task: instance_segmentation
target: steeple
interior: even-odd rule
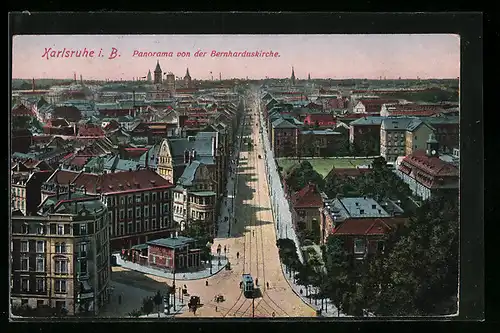
[[[162,72],[159,62],[159,60],[157,60],[157,64],[155,69],[154,71],[155,73],[160,72],[160,73]]]
[[[162,83],[162,72],[158,59],[156,67],[154,71],[154,84],[158,84],[157,85]]]
[[[295,85],[295,80],[294,67],[292,66],[291,82],[292,85]]]
[[[438,157],[439,146],[439,142],[436,140],[435,135],[434,133],[431,133],[426,143],[426,155],[429,157]]]

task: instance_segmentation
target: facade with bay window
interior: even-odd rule
[[[98,199],[75,193],[49,197],[41,204],[38,214],[30,216],[18,214],[12,216],[11,251],[11,305],[16,306],[26,305],[32,308],[48,307],[57,309],[69,315],[97,314],[109,297],[110,261],[107,208]]]

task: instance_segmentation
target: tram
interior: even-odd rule
[[[249,274],[244,274],[242,275],[241,288],[244,294],[244,296],[249,298],[253,297],[254,291],[254,282],[252,276]]]

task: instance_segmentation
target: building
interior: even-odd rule
[[[314,157],[320,157],[333,156],[338,154],[342,151],[346,150],[347,137],[331,129],[327,129],[325,130],[312,130],[300,131],[298,140],[299,142],[299,148],[301,156]]]
[[[175,95],[176,87],[175,76],[173,73],[169,72],[166,77],[166,89],[170,94],[171,96]]]
[[[81,190],[88,194],[100,196],[108,209],[110,248],[114,250],[131,247],[137,244],[142,244],[148,240],[164,237],[175,229],[172,221],[171,206],[171,191],[173,184],[161,177],[151,169],[102,174],[95,174],[62,170],[56,170],[49,178],[42,188],[42,198],[59,191],[63,193],[71,186]]]
[[[27,305],[34,309],[46,307],[55,308],[70,315],[98,314],[99,310],[109,299],[109,282],[111,270],[108,230],[108,216],[106,206],[97,198],[74,193],[49,197],[42,202],[38,214],[29,216],[13,213],[11,227],[11,302],[13,306]]]
[[[192,80],[191,77],[189,73],[189,69],[187,67],[186,74],[184,77],[184,86],[189,89],[193,88]]]
[[[459,116],[442,116],[440,117],[431,117],[423,118],[424,121],[435,129],[435,137],[439,144],[439,153],[453,153],[454,149],[459,149]]]
[[[159,63],[159,59],[158,61],[154,71],[154,79],[153,83],[156,85],[161,85],[162,83],[162,70]]]
[[[430,134],[425,150],[417,150],[404,158],[402,160],[398,167],[397,174],[407,183],[414,194],[420,197],[424,200],[436,195],[444,195],[449,194],[454,195],[458,195],[459,185],[459,170],[457,166],[451,163],[442,160],[439,156],[439,143],[435,138],[434,134]]]
[[[198,268],[201,266],[201,255],[202,251],[197,247],[194,239],[172,234],[170,238],[164,238],[146,242],[148,249],[148,263],[150,266],[177,271],[185,271]]]
[[[165,139],[160,144],[158,168],[159,175],[172,183],[176,183],[179,178],[183,173],[185,169],[194,159],[206,165],[215,165],[216,161],[218,143],[217,136],[210,136],[196,135],[185,138]]]
[[[359,113],[376,116],[384,116],[381,111],[384,105],[385,104],[390,103],[394,104],[399,102],[396,100],[381,99],[378,98],[374,99],[361,99],[357,101],[353,108],[353,113]]]
[[[398,156],[404,156],[406,153],[406,132],[409,125],[413,123],[414,118],[410,117],[390,117],[382,120],[380,131],[380,155],[385,158],[387,162],[395,162]]]
[[[407,218],[393,218],[389,219],[385,218],[372,218],[359,220],[350,219],[346,220],[331,232],[332,236],[341,238],[344,242],[344,248],[348,254],[352,256],[355,259],[361,260],[377,253],[383,253],[385,250],[385,245],[387,238],[387,236],[399,226],[403,226],[407,222]]]
[[[320,221],[322,232],[323,241],[326,241],[327,237],[332,234],[346,222],[350,224],[358,222],[368,224],[364,220],[372,221],[377,220],[381,220],[391,225],[395,223],[400,223],[407,220],[401,217],[404,213],[402,209],[397,203],[389,199],[385,199],[380,203],[369,197],[350,197],[330,199],[322,192],[323,205],[320,209]]]
[[[435,129],[426,122],[416,118],[411,121],[408,125],[406,131],[406,138],[405,142],[406,148],[405,155],[409,155],[415,151],[423,149],[426,147],[427,138],[436,131]]]
[[[361,154],[372,155],[377,155],[380,151],[380,129],[383,117],[375,116],[371,116],[367,117],[362,117],[349,123],[349,139],[350,147],[353,152],[357,152]]]
[[[14,210],[20,210],[25,215],[34,215],[38,211],[38,207],[41,202],[41,197],[40,193],[42,185],[52,173],[52,171],[46,170],[42,171],[38,170],[29,170],[25,165],[18,161],[11,172],[11,208]]]
[[[286,120],[282,116],[272,122],[271,127],[271,148],[273,151],[275,159],[281,157],[297,156],[298,139],[299,135],[299,130],[298,126]]]
[[[309,231],[313,230],[313,225],[314,221],[319,224],[320,218],[320,214],[319,209],[322,208],[323,204],[321,195],[316,185],[311,183],[303,188],[299,191],[292,195],[292,206],[296,214],[296,223],[300,229],[304,229]]]

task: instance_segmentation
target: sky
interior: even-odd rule
[[[406,78],[458,78],[460,70],[460,40],[458,35],[444,34],[388,35],[22,35],[13,37],[12,77],[25,79],[51,78],[64,79],[82,75],[83,79],[112,80],[129,80],[146,76],[148,71],[153,72],[158,59],[163,72],[172,72],[175,76],[183,77],[188,67],[192,78],[202,80],[221,77],[258,79],[267,77],[274,78],[290,77],[292,65],[297,78],[304,79],[310,74],[312,78],[330,78],[335,79],[358,78],[377,79],[381,77],[389,79]],[[211,51],[226,52],[261,51],[278,53],[279,57],[243,57],[233,58],[211,57]],[[79,51],[85,48],[89,51],[94,50],[94,57],[76,57],[76,53],[69,57],[50,57],[59,50]],[[157,56],[140,57],[138,52],[173,52],[173,57]],[[190,52],[190,57],[178,57],[177,52]],[[207,53],[205,57],[194,57],[198,50]],[[119,56],[108,59],[113,47]]]

